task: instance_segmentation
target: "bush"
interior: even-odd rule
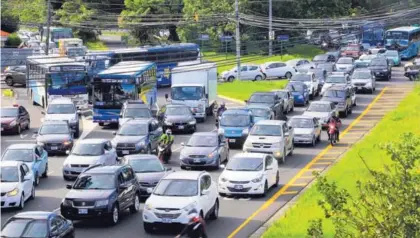
[[[17,48],[22,42],[22,41],[19,36],[15,33],[11,33],[5,43],[5,46],[10,47]]]

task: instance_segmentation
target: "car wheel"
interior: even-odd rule
[[[30,120],[28,120],[28,123],[25,129],[28,130],[30,129]]]
[[[294,106],[293,104],[290,110],[290,112],[293,112],[294,110]]]
[[[104,123],[102,122],[97,123],[100,125],[98,126],[104,126]]]
[[[276,180],[274,185],[272,186],[277,187],[278,187],[279,181],[279,173],[277,170],[276,176]]]
[[[233,82],[235,78],[233,76],[229,76],[231,77],[228,77],[227,82]]]
[[[133,200],[133,204],[134,205],[130,206],[130,212],[133,213],[137,213],[140,209],[140,199],[138,194],[136,193]]]
[[[212,220],[216,220],[218,218],[219,212],[219,202],[217,198],[216,201],[214,205],[214,209],[210,216],[208,217]]]
[[[24,208],[24,202],[25,204],[24,198],[24,194],[22,193],[20,201],[18,208],[19,210],[23,210]]]
[[[268,189],[268,182],[266,181],[265,180],[264,191],[262,195],[262,197],[265,197],[267,195]]]
[[[357,100],[356,98],[353,104],[353,106],[357,106]]]
[[[318,135],[317,140],[317,142],[320,142],[321,140],[321,136],[322,132]]]
[[[292,143],[291,148],[289,154],[289,156],[292,156],[294,151],[294,143]]]
[[[11,77],[7,77],[5,80],[6,84],[9,86],[13,86],[14,85],[13,78]]]
[[[35,197],[35,186],[33,185],[31,192],[30,200],[31,199],[32,201]]]
[[[75,138],[79,138],[80,132],[79,126],[77,126],[75,131],[74,136]]]
[[[108,221],[110,225],[116,225],[118,223],[119,219],[119,209],[117,205],[114,205],[112,209],[112,213],[110,214],[108,219],[109,219]]]
[[[21,134],[22,129],[20,124],[18,124],[16,130],[16,134],[19,134],[17,135]]]
[[[282,157],[280,161],[283,165],[284,164],[286,159],[285,156],[286,158],[286,149],[284,149]]]
[[[312,147],[315,147],[316,145],[316,140],[315,135],[312,139],[312,144],[311,142]]]
[[[219,170],[220,169],[221,161],[220,155],[217,160],[215,167],[214,165],[214,170]]]
[[[151,233],[153,232],[153,228],[152,224],[151,224],[144,222],[143,223],[143,227],[145,232],[147,233]]]
[[[292,75],[291,72],[287,72],[285,75],[286,78],[289,79],[293,76]]]
[[[43,178],[47,178],[48,176],[48,164],[47,162],[46,167],[44,173],[42,175]]]
[[[181,166],[179,167],[183,170],[184,170],[188,169],[184,166]]]
[[[262,80],[262,76],[261,75],[257,75],[255,78],[255,81],[259,81]]]
[[[348,112],[348,108],[346,108],[344,113],[344,117],[347,117],[349,113]]]
[[[38,174],[35,174],[35,186],[38,186],[40,182],[40,178],[39,178]]]

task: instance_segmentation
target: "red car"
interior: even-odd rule
[[[30,117],[28,111],[22,106],[17,105],[13,105],[13,107],[5,107],[1,108],[0,115],[1,113],[1,132],[13,132],[19,134],[20,134],[22,130],[31,128],[30,127]]]
[[[351,57],[357,59],[363,54],[363,46],[359,44],[350,44],[346,47],[345,47],[341,53],[341,56],[344,57]]]

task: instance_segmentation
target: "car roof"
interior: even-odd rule
[[[348,57],[341,57],[338,59],[352,59],[354,58]]]
[[[191,135],[193,136],[215,136],[219,134],[215,131],[213,132],[196,132]]]
[[[49,104],[74,104],[72,100],[70,98],[62,97],[60,98],[56,98],[52,100]]]
[[[22,163],[24,162],[20,161],[10,161],[4,160],[6,161],[1,161],[0,166],[3,167],[8,167],[10,166],[15,167],[21,164]]]
[[[198,178],[203,174],[207,172],[201,171],[175,171],[177,172],[170,173],[166,176],[165,177],[164,179],[181,179],[194,180],[198,180]]]
[[[57,124],[68,125],[68,122],[67,121],[59,120],[45,120],[42,124],[42,125],[55,124],[55,125]]]
[[[250,153],[244,152],[246,153],[238,153],[233,156],[233,158],[245,158],[243,159],[248,158],[264,158],[268,155],[267,154],[261,153]]]
[[[328,105],[332,102],[326,101],[312,101],[311,104],[326,104]]]
[[[274,92],[268,91],[258,91],[251,94],[252,95],[273,95],[274,97],[275,93]]]
[[[254,124],[259,125],[276,125],[280,126],[286,123],[285,121],[279,120],[261,120],[257,122]]]
[[[23,218],[40,219],[48,219],[51,215],[55,215],[54,214],[53,212],[41,211],[30,211],[26,212],[22,212],[15,215],[11,218]]]
[[[330,87],[326,90],[328,91],[329,90],[338,90],[342,91],[347,89],[347,86],[341,85],[335,85]]]
[[[7,149],[32,149],[36,147],[38,145],[34,144],[24,143],[26,144],[14,144],[10,145]]]
[[[101,144],[106,142],[110,140],[109,139],[95,138],[90,138],[86,139],[83,139],[78,141],[78,143],[83,144]]]
[[[152,118],[135,118],[133,119],[128,120],[125,124],[124,122],[124,126],[126,124],[148,124]]]

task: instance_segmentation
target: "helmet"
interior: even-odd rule
[[[169,129],[168,129],[164,132],[168,135],[171,135],[172,133],[173,132]]]
[[[221,107],[225,107],[225,102],[221,102]]]

